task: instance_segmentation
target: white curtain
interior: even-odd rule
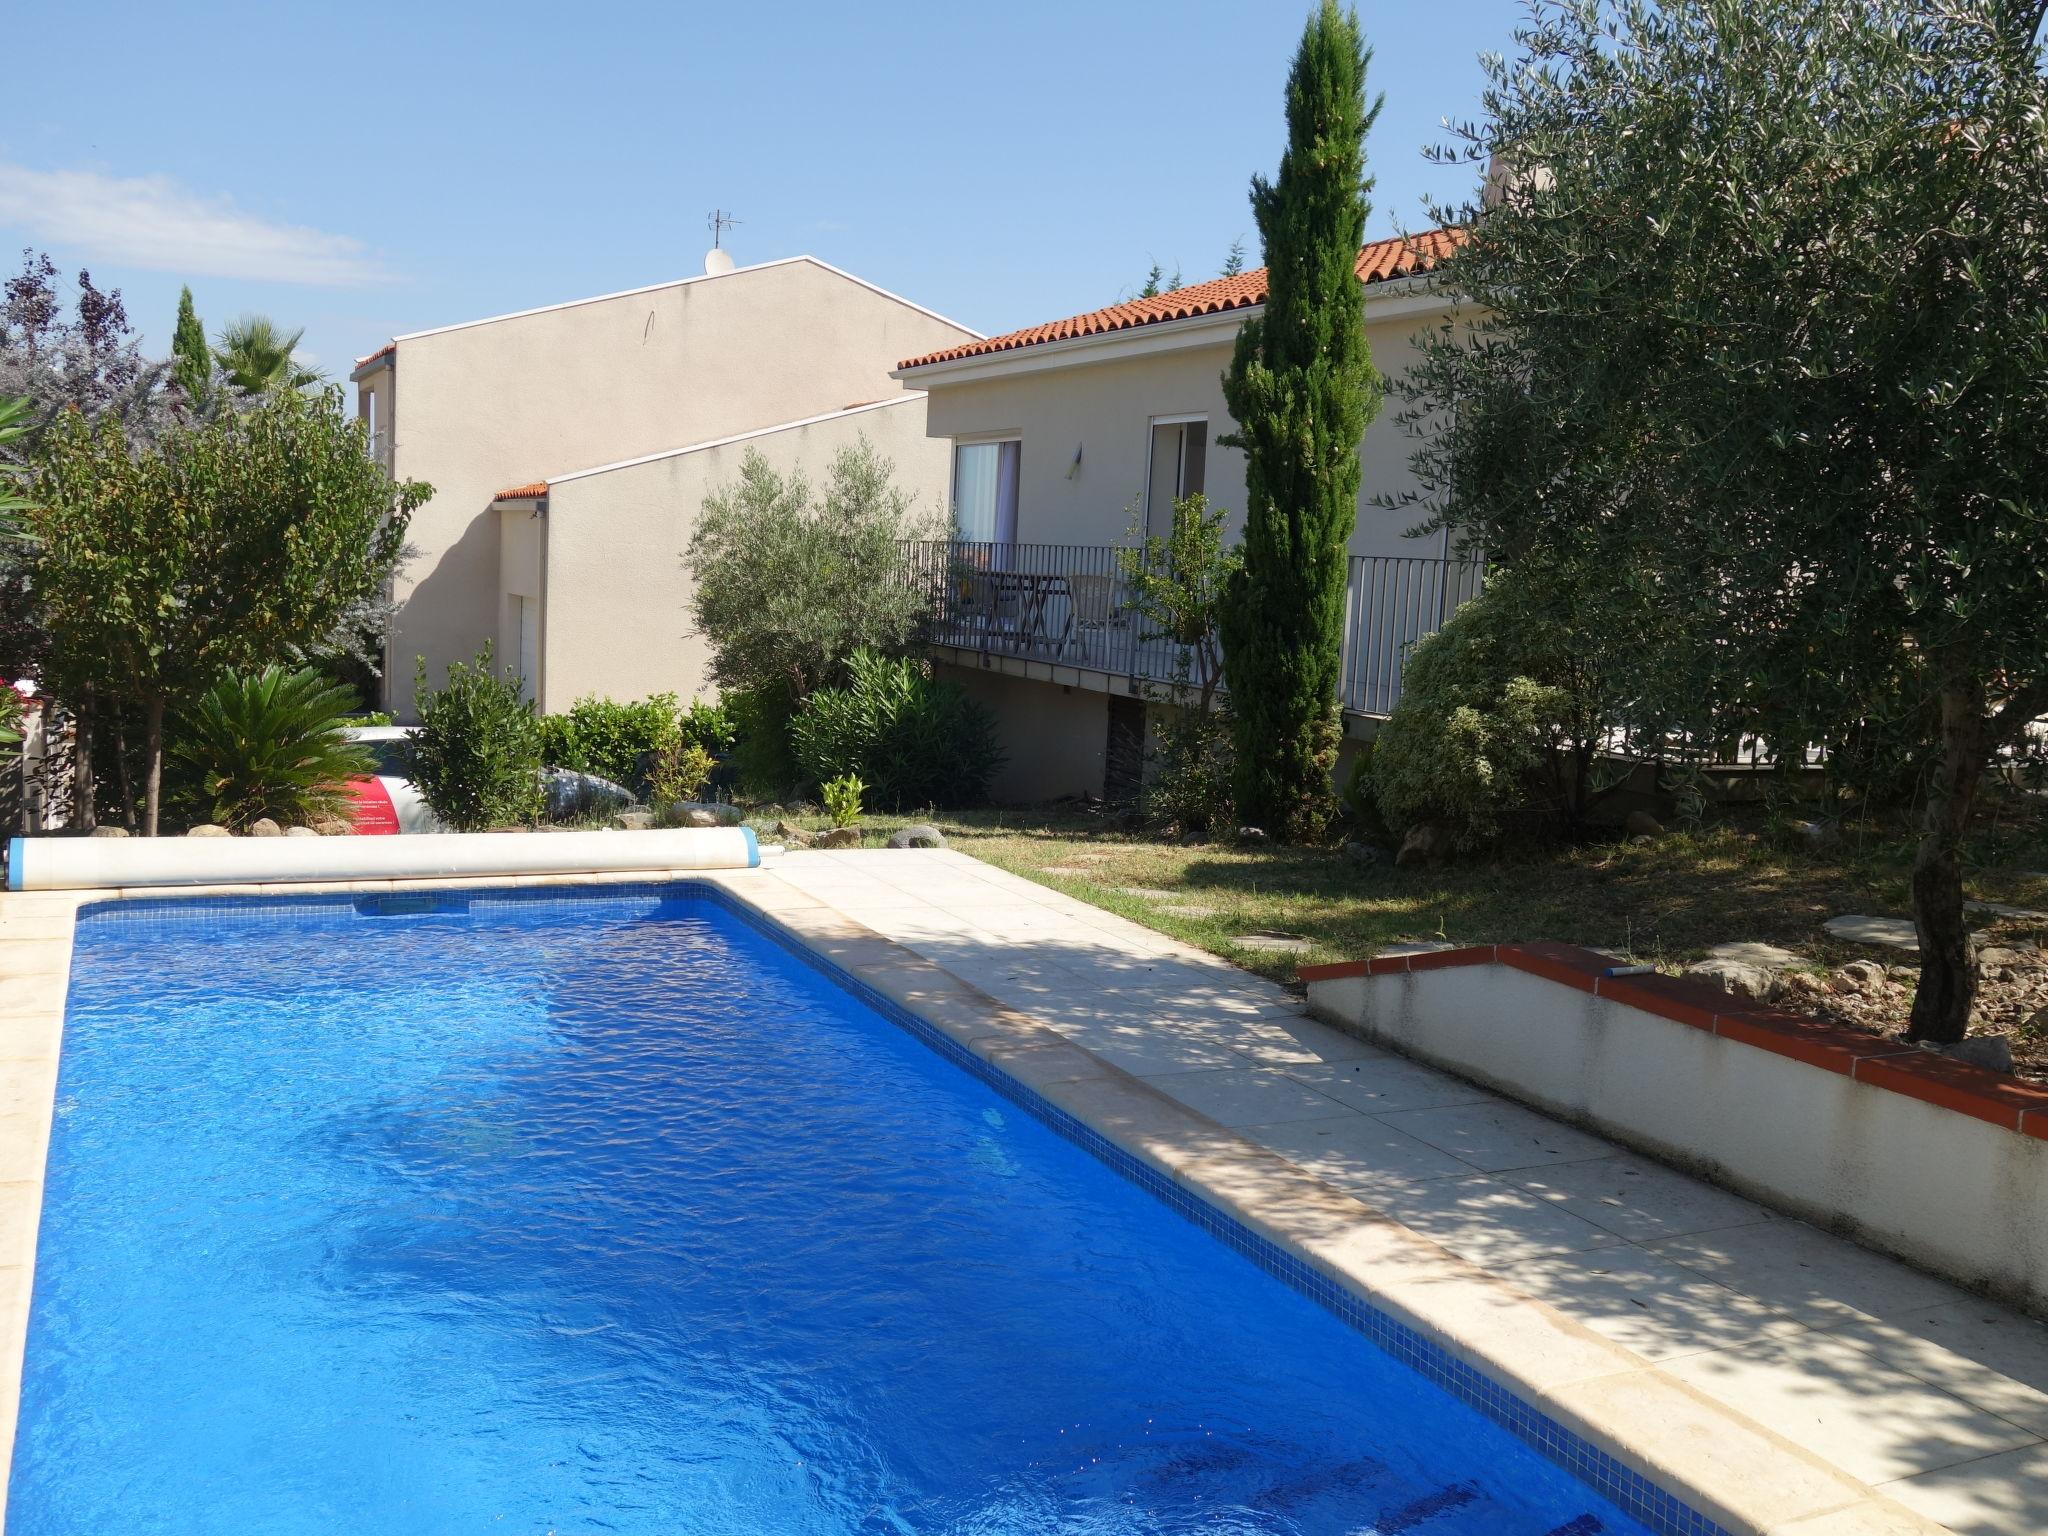
[[[957,537],[964,541],[1010,543],[1016,539],[1020,443],[1013,441],[997,443],[963,444],[955,446],[954,513]]]

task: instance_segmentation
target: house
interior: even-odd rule
[[[412,556],[394,584],[396,615],[386,655],[386,707],[411,718],[416,656],[433,683],[489,640],[544,712],[561,711],[586,692],[628,700],[667,690],[687,697],[706,688],[706,647],[692,636],[684,552],[706,491],[735,477],[748,449],[818,480],[838,450],[863,435],[895,463],[898,483],[928,508],[944,504],[952,465],[945,445],[928,437],[923,393],[891,376],[894,359],[974,342],[978,334],[807,255],[738,269],[715,251],[703,276],[403,335],[360,361],[351,376],[375,454],[396,478],[426,480],[435,492],[411,522]]]
[[[1231,514],[1227,536],[1241,532],[1245,500],[1243,455],[1219,442],[1233,427],[1220,387],[1240,325],[1263,309],[1264,268],[989,338],[960,342],[905,357],[893,377],[926,394],[926,429],[949,448],[956,545],[923,553],[927,577],[941,601],[930,633],[939,670],[993,707],[1010,757],[994,793],[1015,800],[1102,793],[1140,756],[1149,694],[1174,675],[1172,656],[1123,607],[1115,546],[1169,529],[1174,499],[1199,491]],[[1477,587],[1476,571],[1448,557],[1445,537],[1410,538],[1414,514],[1376,504],[1414,486],[1408,466],[1413,443],[1389,403],[1361,442],[1362,487],[1352,538],[1343,702],[1353,734],[1367,734],[1397,696],[1403,650]],[[1357,262],[1373,359],[1382,374],[1399,375],[1417,358],[1413,337],[1447,321],[1452,301],[1430,275],[1457,237],[1441,230],[1367,244]]]

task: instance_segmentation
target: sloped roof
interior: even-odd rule
[[[1138,299],[904,360],[898,367],[908,369],[1205,315],[1261,304],[1267,296],[1267,268],[1263,267],[1155,296]],[[1360,280],[1368,285],[1428,270],[1442,261],[1463,237],[1460,231],[1446,228],[1369,243],[1360,250],[1356,268]]]
[[[535,499],[545,496],[550,488],[547,481],[539,481],[496,491],[493,499],[497,501]]]

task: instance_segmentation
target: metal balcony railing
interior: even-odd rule
[[[923,637],[930,644],[1065,665],[1162,685],[1192,677],[1193,667],[1181,648],[1156,634],[1131,607],[1120,547],[1099,545],[923,541],[905,546],[905,579],[928,599]],[[1348,570],[1341,703],[1350,712],[1385,715],[1399,697],[1401,675],[1410,646],[1481,589],[1481,569],[1474,563],[1422,557],[1352,557]]]

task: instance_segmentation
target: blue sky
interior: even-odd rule
[[[726,242],[742,263],[809,252],[984,332],[1014,328],[1128,297],[1154,258],[1193,281],[1212,276],[1239,234],[1259,261],[1245,192],[1250,173],[1278,165],[1283,77],[1307,7],[1299,1],[1135,7],[1052,0],[1002,4],[418,4],[400,7],[80,1],[11,9],[7,48],[36,67],[12,71],[0,130],[0,266],[30,244],[122,291],[150,350],[166,347],[180,282],[190,282],[209,328],[252,309],[305,329],[304,351],[333,375],[393,334],[700,272],[707,211],[721,205],[743,221]],[[1424,163],[1419,149],[1477,106],[1480,52],[1509,49],[1520,7],[1505,0],[1364,5],[1385,110],[1368,149],[1377,180],[1372,234],[1424,225],[1423,194],[1462,194],[1473,178]]]

